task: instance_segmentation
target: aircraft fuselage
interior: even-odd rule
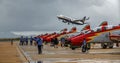
[[[84,38],[86,39],[87,43],[95,42],[96,43],[100,43],[104,42],[102,43],[107,42],[114,42],[110,40],[109,32],[118,31],[120,35],[120,26],[100,26],[102,27],[98,27],[92,30],[90,30],[83,32],[80,34],[76,36],[69,38],[68,42],[69,41],[70,41],[70,45],[73,46],[80,46],[78,47],[82,46]]]

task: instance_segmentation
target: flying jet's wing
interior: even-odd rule
[[[81,25],[85,25],[83,23],[79,22],[72,22],[72,24]]]
[[[86,17],[87,16],[83,17],[83,19],[74,20],[73,22],[78,22],[76,23],[81,22],[84,24],[87,19],[88,21],[89,20],[89,16],[86,20]]]
[[[65,16],[61,15],[57,16],[57,17],[60,21],[61,19],[63,23],[68,23],[68,24],[72,23],[71,19]]]
[[[80,18],[79,20],[75,20],[72,22],[81,22]]]

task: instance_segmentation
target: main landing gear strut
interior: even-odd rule
[[[82,52],[87,52],[90,48],[90,43],[87,44],[82,46]]]

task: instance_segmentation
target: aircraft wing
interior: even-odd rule
[[[85,25],[83,23],[79,22],[73,22],[72,24],[81,25]]]
[[[80,20],[75,20],[72,22],[83,22]]]

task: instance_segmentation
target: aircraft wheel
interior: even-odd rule
[[[86,52],[87,50],[87,48],[85,44],[82,48],[82,52]]]
[[[119,42],[118,43],[117,41],[116,46],[119,47]]]
[[[114,45],[111,41],[110,43],[108,43],[109,48],[113,48],[113,44]]]
[[[74,50],[77,48],[73,47],[70,49]]]
[[[64,44],[65,47],[68,47],[68,44]]]
[[[73,46],[71,45],[70,45],[70,48],[73,50],[77,49]]]
[[[89,42],[87,45],[87,49],[90,50],[91,46],[91,44]]]
[[[108,48],[107,47],[107,45],[105,43],[101,43],[101,47],[104,49]]]

